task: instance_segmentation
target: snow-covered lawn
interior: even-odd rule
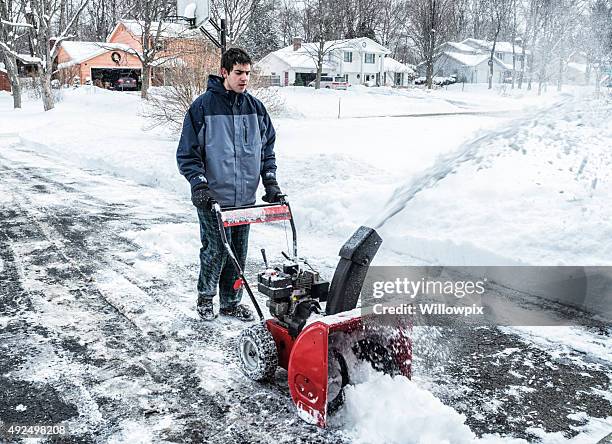
[[[612,252],[612,219],[610,170],[612,161],[612,101],[592,98],[589,91],[578,89],[538,97],[535,92],[488,90],[480,85],[457,85],[434,91],[355,87],[348,91],[318,91],[308,88],[287,88],[277,91],[288,107],[286,115],[273,119],[277,132],[278,181],[291,200],[296,217],[301,253],[327,272],[335,267],[339,247],[361,224],[376,226],[384,241],[375,263],[394,265],[466,265],[529,264],[536,265],[609,265]],[[177,199],[171,211],[193,215],[188,223],[160,223],[149,228],[120,234],[143,249],[136,257],[128,258],[140,275],[161,278],[175,266],[195,263],[198,249],[196,217],[190,205],[188,183],[178,174],[175,158],[177,136],[161,129],[146,131],[139,95],[85,87],[64,92],[64,98],[53,111],[43,113],[40,103],[25,101],[23,110],[13,112],[10,95],[0,92],[0,153],[8,147],[2,139],[18,140],[24,149],[51,156],[68,165],[107,174],[158,190]],[[419,432],[425,442],[471,442],[475,437],[460,415],[412,382],[376,375],[367,383],[350,389],[342,419],[354,428],[353,438],[365,442],[406,442],[406,434]],[[556,340],[543,340],[551,331],[533,328],[518,332],[528,340],[550,348],[570,335],[573,348],[609,360],[610,339],[594,343],[579,332],[555,329]],[[259,250],[264,245],[274,257],[286,244],[283,226],[253,226],[251,260],[258,260]],[[584,442],[602,437],[607,428],[601,420],[594,420],[575,441]],[[394,421],[382,422],[371,412],[388,409]],[[536,430],[545,442],[557,442],[561,437]],[[440,113],[448,115],[412,117],[404,115]],[[148,257],[157,257],[153,269]],[[153,201],[157,215],[163,210]],[[500,438],[488,436],[486,442]],[[406,407],[407,398],[415,401]]]
[[[276,148],[281,186],[293,202],[301,239],[313,238],[313,243],[302,242],[304,254],[334,258],[339,245],[362,223],[377,225],[400,209],[380,230],[385,242],[377,260],[395,264],[439,263],[450,264],[607,264],[612,250],[611,228],[604,222],[611,219],[609,169],[612,158],[612,105],[608,102],[589,99],[583,90],[538,96],[524,91],[488,91],[481,85],[457,85],[430,92],[421,89],[399,90],[358,87],[345,91],[292,88],[278,89],[288,108],[290,117],[273,119],[278,133]],[[43,113],[38,103],[26,102],[23,111],[12,112],[8,94],[0,96],[0,134],[17,133],[24,144],[73,162],[76,166],[99,170],[188,197],[187,183],[177,172],[175,157],[177,136],[161,130],[147,131],[137,93],[118,93],[92,88],[64,91],[64,100],[51,112]],[[464,111],[506,111],[502,114],[425,117],[350,118],[346,116],[375,116]],[[337,119],[337,99],[346,111]]]

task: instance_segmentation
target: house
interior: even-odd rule
[[[56,60],[59,76],[63,84],[81,83],[79,84],[91,83],[104,87],[113,87],[120,77],[131,77],[137,80],[139,89],[142,79],[142,63],[137,55],[142,54],[142,42],[143,28],[142,23],[135,20],[120,20],[104,42],[85,42],[63,41]],[[157,45],[157,56],[151,67],[151,80],[153,86],[165,84],[168,71],[186,66],[196,68],[204,65],[215,52],[204,39],[200,31],[178,23],[151,22],[151,33],[155,35],[160,27],[160,36]]]
[[[21,77],[33,77],[37,76],[40,65],[42,62],[40,58],[33,56],[29,54],[18,54],[16,61],[18,76]]]
[[[398,87],[410,85],[412,80],[416,77],[416,72],[414,68],[408,65],[402,63],[388,56],[384,58],[383,62],[385,78],[385,85],[390,86],[398,86]]]
[[[382,84],[384,80],[384,57],[391,52],[385,47],[366,37],[352,39],[328,41],[324,43],[324,55],[322,75],[331,76],[340,76],[352,84]],[[302,43],[302,38],[293,38],[293,44],[268,54],[254,65],[262,75],[271,79],[271,84],[277,84],[281,86],[295,85],[297,86],[306,85],[316,78],[317,67],[316,58],[319,43]]]
[[[591,75],[591,71],[586,54],[586,53],[579,51],[574,51],[568,58],[565,74],[565,80],[570,83],[585,85],[594,80],[595,74]]]
[[[511,42],[501,41],[495,42],[495,50],[494,57],[503,63],[511,70],[512,69],[513,53],[516,67],[516,69],[520,69],[522,58],[523,60],[523,49],[519,44],[515,43],[513,52],[513,46]],[[461,44],[472,47],[490,55],[494,42],[475,39],[471,38],[467,38],[461,42]],[[532,53],[528,50],[526,50],[524,55],[528,56]]]
[[[476,83],[484,83],[489,81],[492,42],[469,38],[459,42],[445,42],[438,47],[434,63],[434,76],[448,77],[455,76],[459,82]],[[492,60],[493,68],[493,83],[501,83],[505,81],[512,75],[512,44],[508,42],[496,42],[494,55]],[[520,60],[522,60],[522,48],[515,44],[514,51],[516,63],[516,69],[520,69]],[[416,66],[420,76],[426,76],[426,64],[423,62]],[[530,55],[528,50],[525,55]]]
[[[7,72],[3,63],[0,63],[0,91],[6,91],[11,92],[11,87]]]
[[[130,52],[134,50],[129,45],[118,43],[110,44],[103,42],[62,41],[56,60],[59,80],[63,84],[71,85],[76,84],[81,85],[93,83],[98,86],[108,88],[113,86],[119,77],[133,77],[139,81],[141,77],[142,65],[138,57]]]

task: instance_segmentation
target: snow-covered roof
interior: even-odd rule
[[[568,68],[575,70],[584,74],[586,74],[587,70],[587,65],[585,64],[572,62],[568,62],[570,63],[567,63]]]
[[[176,23],[162,22],[160,34],[161,37],[170,37],[183,38],[198,37],[202,35],[198,29],[193,29],[184,24]],[[129,32],[136,37],[140,37],[143,32],[144,25],[143,21],[123,19],[120,21],[109,35],[108,41],[119,25],[123,24]],[[160,26],[160,22],[151,22],[150,32],[153,35],[157,34],[158,26]]]
[[[367,37],[359,37],[361,38],[326,41],[324,45],[324,51],[327,52],[334,49],[378,53],[389,54],[390,50]],[[293,45],[290,45],[280,49],[275,52],[280,54],[291,53],[317,53],[319,46],[319,42],[307,42],[305,43],[301,43],[301,47],[295,52]]]
[[[150,66],[160,67],[164,67],[168,68],[173,67],[184,67],[188,65],[182,58],[178,57],[163,57],[153,61]]]
[[[489,50],[491,50],[493,46],[493,41],[488,41],[470,38],[466,39],[459,43],[466,46],[467,46]],[[495,43],[495,51],[505,53],[512,53],[512,43],[504,41],[499,41]],[[515,53],[522,53],[522,47],[515,43],[514,48]],[[526,50],[526,54],[530,54],[530,51]]]
[[[480,64],[485,60],[489,58],[490,56],[486,54],[466,54],[455,52],[446,51],[443,54],[449,57],[466,66],[476,66]]]
[[[19,53],[18,55],[18,59],[27,64],[37,64],[41,63],[41,59],[38,57],[32,56],[29,54],[25,54]]]
[[[400,72],[409,73],[415,73],[415,71],[410,67],[388,56],[385,57],[383,62],[384,64],[384,71],[389,72],[402,73]]]
[[[4,63],[0,63],[0,72],[7,73],[7,71],[6,71]]]
[[[62,41],[61,46],[71,58],[70,61],[59,64],[57,68],[66,68],[78,64],[109,51],[115,50],[130,51],[134,51],[129,45],[118,43],[94,42],[72,41]]]
[[[317,70],[317,66],[314,58],[306,52],[302,52],[298,51],[294,52],[286,52],[284,53],[279,50],[267,55],[256,64],[259,65],[265,65],[268,60],[273,57],[278,59],[289,67],[295,69]],[[335,70],[335,65],[331,64],[326,60],[324,60],[322,65],[323,71]]]
[[[316,69],[316,55],[318,51],[319,43],[314,42],[312,43],[302,43],[300,47],[296,51],[292,45],[282,48],[267,55],[260,60],[257,65],[262,66],[266,65],[272,58],[276,58],[289,67],[295,69],[301,68],[311,70]],[[334,50],[345,50],[383,54],[391,53],[388,49],[365,36],[360,38],[340,40],[334,40],[325,42],[324,47],[326,54],[323,61],[323,71],[336,70],[336,65],[328,59],[328,54],[332,54]]]
[[[479,51],[479,49],[473,47],[462,43],[449,41],[440,46],[449,46],[454,49],[459,52],[470,53],[474,53]]]

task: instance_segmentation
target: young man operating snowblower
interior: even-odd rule
[[[255,204],[260,175],[265,188],[264,201],[270,203],[280,202],[282,194],[276,179],[276,163],[274,151],[275,131],[264,105],[246,91],[249,82],[252,60],[244,50],[237,48],[230,48],[223,54],[221,64],[221,76],[209,75],[207,91],[195,100],[186,114],[177,151],[177,161],[180,172],[190,182],[192,203],[197,208],[202,246],[200,250],[200,272],[197,287],[198,294],[197,311],[203,320],[210,321],[216,318],[213,308],[213,299],[219,289],[220,314],[248,321],[253,320],[253,314],[249,307],[240,303],[242,296],[242,288],[239,284],[239,275],[228,256],[220,235],[218,221],[212,207],[217,202],[222,208],[246,206]],[[240,266],[244,269],[248,246],[249,224],[225,228],[227,239],[232,246]]]

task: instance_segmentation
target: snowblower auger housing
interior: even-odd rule
[[[240,278],[237,284],[244,286],[262,322],[244,330],[238,340],[238,353],[240,368],[247,377],[259,381],[271,378],[278,366],[287,370],[291,396],[300,417],[308,422],[322,427],[326,425],[328,413],[336,409],[343,402],[343,387],[354,381],[352,371],[358,362],[367,361],[375,370],[410,377],[411,363],[411,345],[408,326],[398,322],[390,325],[388,318],[383,325],[375,316],[364,317],[356,306],[369,266],[383,241],[374,229],[361,226],[340,249],[340,259],[330,286],[305,260],[297,256],[297,235],[289,202],[283,197],[280,204],[259,205],[221,210],[217,203],[213,208],[217,215],[221,237]],[[262,312],[226,238],[223,227],[290,220],[293,237],[293,257],[283,253],[285,260],[281,267],[271,267],[262,248],[265,270],[258,273],[258,291],[267,297],[266,304],[272,317],[264,322]],[[321,303],[326,301],[327,306],[323,317]]]

